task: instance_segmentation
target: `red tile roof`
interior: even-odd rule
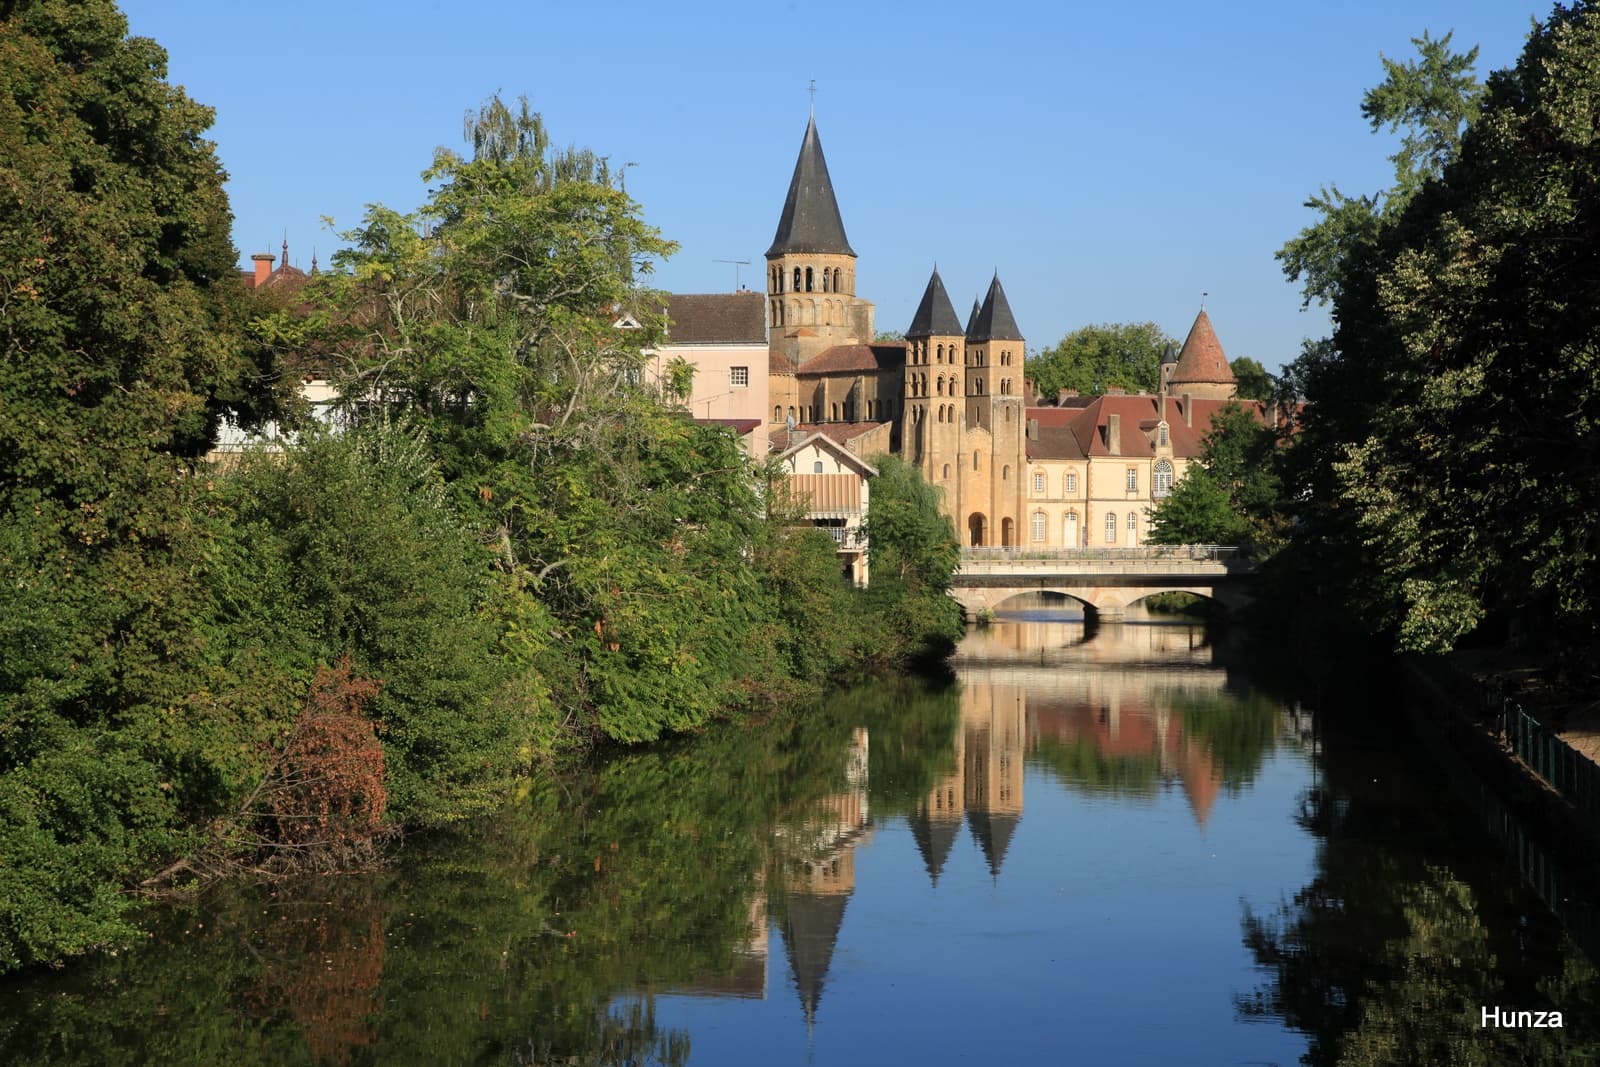
[[[1028,455],[1035,459],[1079,459],[1090,456],[1150,457],[1156,453],[1156,439],[1160,418],[1157,409],[1157,397],[1148,394],[1097,396],[1085,408],[1028,407],[1025,418],[1038,423],[1038,438],[1028,440]],[[1200,454],[1214,415],[1231,401],[1190,397],[1190,420],[1186,422],[1183,398],[1166,397],[1166,417],[1173,456],[1192,459]],[[1264,404],[1252,401],[1238,402],[1263,426],[1267,421]],[[1118,451],[1113,452],[1108,437],[1111,414],[1119,417]]]
[[[1171,381],[1173,388],[1188,383],[1234,383],[1235,379],[1206,312],[1201,309],[1182,347]]]
[[[899,370],[905,365],[906,347],[904,342],[832,346],[801,367],[802,374],[859,373],[868,371]]]

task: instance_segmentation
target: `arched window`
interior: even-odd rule
[[[1166,422],[1162,422],[1158,428],[1158,447],[1168,447],[1170,444],[1169,427]]]
[[[839,417],[839,406],[837,402],[834,402],[831,406],[831,421],[838,421]]]
[[[821,291],[825,293],[830,292],[830,272],[825,269],[821,273]]]
[[[1063,523],[1063,544],[1068,547],[1078,547],[1080,542],[1079,523],[1079,516],[1075,510],[1071,510],[1065,515]]]
[[[818,460],[814,462],[813,471],[816,474],[822,474],[824,471],[824,464],[822,460]]]
[[[940,344],[936,346],[936,362],[943,364],[944,352],[944,346]]]
[[[1002,481],[1009,481],[1009,473],[1010,469],[1009,465],[1004,465],[1002,472]]]
[[[813,271],[811,267],[806,267],[804,274],[804,283],[805,291],[809,292],[813,291]]]
[[[1127,515],[1127,531],[1131,534],[1135,534],[1138,528],[1137,521],[1137,517],[1136,513],[1130,511]],[[1129,541],[1133,541],[1132,536]]]
[[[774,413],[773,422],[778,422],[783,421],[782,405],[774,407]]]
[[[1032,542],[1044,542],[1046,535],[1046,527],[1047,519],[1044,511],[1035,511],[1031,517],[1030,534]]]
[[[842,271],[838,268],[833,269],[833,288],[835,292],[841,291],[841,283]]]
[[[1109,544],[1114,544],[1117,539],[1117,518],[1116,514],[1112,512],[1107,512],[1105,519],[1105,541]]]
[[[1162,458],[1155,463],[1153,473],[1153,496],[1159,499],[1167,496],[1172,492],[1174,477],[1174,469],[1172,464],[1169,460]]]
[[[793,291],[797,292],[801,291],[802,283],[802,272],[800,267],[796,266],[793,270]]]
[[[979,469],[979,452],[975,450],[972,455],[973,465],[973,470],[976,471]]]
[[[1046,475],[1042,472],[1035,472],[1033,476],[1033,490],[1035,494],[1044,494],[1046,487]]]
[[[951,476],[951,468],[949,464],[945,464],[943,467],[943,479],[948,480]]]

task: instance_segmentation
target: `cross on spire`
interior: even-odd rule
[[[816,86],[815,79],[811,79],[809,84],[808,91],[810,98],[810,116],[814,119],[815,107],[815,102]]]

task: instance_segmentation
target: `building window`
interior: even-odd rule
[[[800,267],[796,266],[793,270],[793,291],[797,292],[801,291],[802,285],[802,272]]]
[[[1105,541],[1109,544],[1114,544],[1117,539],[1117,516],[1113,512],[1108,512],[1105,518]]]
[[[1129,467],[1126,473],[1126,487],[1128,492],[1138,492],[1138,473],[1137,468]]]
[[[1033,491],[1037,494],[1044,494],[1046,487],[1046,475],[1042,472],[1036,472],[1033,476]]]
[[[1002,481],[1009,481],[1009,465],[1004,465],[1002,472]]]
[[[813,291],[813,269],[806,266],[804,275],[805,283],[805,291],[809,292]]]
[[[1127,515],[1127,529],[1130,534],[1137,533],[1137,517],[1135,512],[1129,512]]]
[[[733,388],[746,388],[749,384],[749,370],[748,366],[732,366],[730,369],[730,386]]]
[[[972,457],[973,461],[973,470],[976,471],[979,469],[979,452],[975,450]]]
[[[820,460],[814,461],[813,469],[813,473],[818,474],[824,473],[824,463]]]
[[[839,421],[839,404],[836,402],[831,405],[831,421]]]
[[[1164,458],[1155,463],[1153,474],[1153,495],[1157,498],[1163,498],[1169,495],[1173,489],[1174,471],[1172,463]]]
[[[943,467],[943,478],[946,480],[950,479],[951,475],[951,468],[949,464],[945,464]]]
[[[1077,490],[1077,477],[1075,473],[1068,473],[1065,477],[1065,494],[1070,495],[1075,494]]]
[[[1046,514],[1041,511],[1036,511],[1031,517],[1031,539],[1035,542],[1043,542],[1046,534]]]
[[[1163,422],[1158,426],[1158,446],[1164,448],[1170,445],[1169,427],[1167,423]]]
[[[782,405],[776,407],[775,405],[773,421],[775,423],[783,421]]]

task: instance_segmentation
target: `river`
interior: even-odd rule
[[[1043,607],[971,632],[956,654],[954,684],[894,683],[839,694],[817,709],[613,759],[532,785],[502,814],[452,832],[410,837],[381,871],[260,886],[228,886],[150,914],[148,942],[64,969],[0,983],[0,1062],[27,1064],[1277,1064],[1568,1063],[1600,1056],[1596,970],[1399,720],[1391,688],[1375,673],[1340,698],[1278,682],[1195,623],[1137,619],[1099,627]],[[1561,1029],[1484,1028],[1483,1008],[1563,1013]]]

